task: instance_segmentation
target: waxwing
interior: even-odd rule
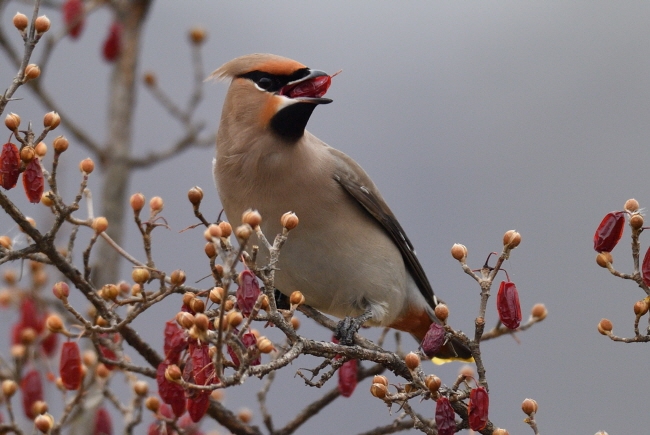
[[[285,296],[300,289],[307,304],[323,312],[346,320],[339,324],[346,327],[337,331],[344,343],[351,344],[353,334],[362,323],[374,326],[387,326],[410,333],[421,342],[433,321],[437,320],[432,310],[438,302],[410,241],[369,176],[357,163],[345,154],[329,146],[304,129],[316,105],[332,103],[324,97],[330,78],[327,74],[290,59],[270,54],[251,54],[229,61],[214,72],[212,78],[231,80],[224,104],[218,132],[214,176],[225,213],[230,220],[238,219],[247,209],[257,209],[263,217],[262,230],[269,238],[282,231],[279,218],[287,211],[294,211],[301,221],[281,251],[274,284]],[[470,350],[458,340],[452,339],[437,356],[441,358],[471,358]],[[267,254],[260,243],[260,254]]]

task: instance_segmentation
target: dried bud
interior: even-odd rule
[[[211,242],[207,242],[205,246],[204,251],[207,257],[211,259],[216,257],[217,253],[215,245]]]
[[[98,315],[95,320],[95,324],[100,327],[107,327],[109,326],[109,322],[101,316]]]
[[[223,306],[224,304],[224,309],[225,311],[229,311],[233,309],[235,304],[233,300],[232,299],[228,299],[224,301]]]
[[[47,412],[49,408],[47,403],[42,400],[38,400],[34,402],[32,406],[32,410],[33,414],[43,414]]]
[[[301,291],[294,291],[290,296],[290,304],[293,306],[297,306],[305,303],[305,298]]]
[[[54,424],[54,418],[49,414],[42,414],[37,416],[34,420],[34,425],[40,432],[45,434],[49,432],[52,428]]]
[[[20,116],[14,113],[10,113],[6,116],[5,120],[5,124],[8,129],[12,131],[16,131],[17,130],[19,126],[21,121]]]
[[[1,236],[0,237],[0,247],[1,245],[4,249],[11,250],[12,246],[12,242],[11,238],[5,235]]]
[[[634,212],[638,211],[639,207],[639,204],[637,200],[633,198],[629,199],[625,202],[624,207],[625,210],[630,212]]]
[[[143,268],[134,268],[132,272],[132,277],[133,281],[141,285],[142,285],[148,281],[150,277],[150,273],[147,269]]]
[[[52,111],[44,115],[44,127],[48,128],[49,130],[53,130],[59,126],[61,120],[59,114],[56,112]]]
[[[44,15],[40,15],[42,16],[37,17],[34,23],[35,31],[36,29],[37,34],[42,34],[48,31],[51,25],[50,20]]]
[[[521,234],[514,230],[508,230],[504,235],[503,240],[504,248],[513,249],[520,245],[521,239]]]
[[[5,398],[9,398],[13,396],[16,392],[18,388],[18,386],[16,382],[10,379],[5,379],[2,383],[2,391]]]
[[[244,423],[248,424],[252,421],[253,415],[252,411],[247,408],[243,408],[239,410],[237,414],[237,418]]]
[[[643,225],[644,223],[644,219],[642,215],[640,214],[635,214],[630,217],[629,223],[631,227],[632,228],[636,230],[640,229]]]
[[[38,143],[34,149],[37,157],[41,158],[41,159],[46,155],[47,151],[47,145],[43,142],[42,141]]]
[[[107,284],[102,287],[101,292],[101,297],[105,300],[109,300],[113,301],[117,298],[119,294],[119,290],[117,286],[114,284]]]
[[[464,364],[459,370],[459,375],[461,375],[465,377],[466,378],[471,378],[475,376],[474,368],[470,365],[468,364]]]
[[[179,311],[181,312],[178,312],[175,318],[178,324],[185,329],[188,329],[194,326],[194,316],[188,312],[184,311]]]
[[[598,325],[598,331],[603,335],[609,335],[613,329],[613,325],[611,321],[605,318],[602,318]]]
[[[144,82],[146,86],[152,87],[156,85],[157,81],[157,79],[155,73],[150,71],[148,71],[144,73],[143,78],[143,82]]]
[[[194,326],[200,331],[207,331],[209,328],[210,321],[206,315],[202,313],[197,313],[194,317]],[[198,299],[193,300],[196,301],[200,299]]]
[[[69,287],[65,282],[59,282],[54,285],[52,290],[54,295],[57,299],[63,299],[68,297],[70,292]]]
[[[641,316],[645,315],[648,311],[649,309],[648,302],[644,299],[637,301],[634,306],[634,312],[636,316]]]
[[[439,389],[441,385],[441,379],[434,375],[429,375],[425,377],[425,385],[430,392],[432,393],[436,393]]]
[[[25,69],[25,81],[31,80],[35,79],[39,77],[41,73],[40,67],[38,65],[34,64],[29,64]]]
[[[281,220],[281,225],[288,230],[291,230],[298,226],[299,222],[299,220],[296,214],[292,212],[287,212],[282,215]]]
[[[24,31],[27,27],[29,23],[28,18],[25,14],[18,12],[13,18],[13,25],[20,31]]]
[[[130,205],[134,212],[140,212],[144,206],[146,201],[144,195],[141,193],[136,193],[131,196],[130,201]]]
[[[222,231],[219,225],[214,224],[210,224],[212,225],[209,225],[206,231],[206,239],[211,242],[213,238],[215,239],[219,239],[222,235]]]
[[[108,224],[108,220],[104,217],[98,217],[92,220],[91,227],[95,232],[95,233],[99,234],[107,230]]]
[[[404,358],[405,363],[409,370],[415,370],[420,364],[420,357],[415,353],[413,352],[409,352]]]
[[[198,206],[201,202],[203,198],[203,192],[201,188],[197,186],[191,188],[188,192],[188,198],[191,204]]]
[[[186,275],[184,271],[182,270],[175,270],[171,273],[170,278],[171,284],[175,286],[180,286],[184,284],[186,280]]]
[[[380,375],[375,375],[372,382],[375,383],[381,384],[385,386],[388,386],[388,380],[386,376]]]
[[[231,327],[236,327],[241,324],[243,320],[243,316],[241,312],[237,311],[230,311],[226,316],[226,320]]]
[[[274,350],[274,347],[271,341],[267,338],[263,336],[257,339],[257,346],[261,353],[269,353]]]
[[[384,399],[386,396],[388,392],[387,386],[383,384],[379,383],[373,383],[371,386],[370,393],[371,391],[372,396],[382,399]]]
[[[188,291],[183,294],[182,299],[183,304],[189,307],[190,304],[192,300],[196,297],[194,293]]]
[[[221,230],[222,236],[222,237],[227,238],[232,234],[232,227],[228,222],[224,221],[223,221],[218,224]]]
[[[530,415],[537,412],[538,406],[536,401],[532,399],[528,398],[526,398],[522,403],[522,410],[525,414]]]
[[[151,211],[154,212],[159,212],[163,210],[164,204],[164,203],[161,197],[157,196],[153,197],[152,197],[149,203]]]
[[[25,146],[21,148],[20,153],[20,158],[24,163],[28,163],[33,160],[36,156],[36,154],[34,148],[30,146]]]
[[[193,298],[190,302],[189,305],[190,309],[196,313],[202,313],[205,309],[205,302],[201,299],[197,298]]]
[[[56,333],[60,332],[64,330],[64,326],[61,317],[55,314],[52,314],[47,317],[46,322],[46,326],[48,330],[54,333]]]
[[[80,162],[79,168],[81,172],[85,174],[89,174],[93,172],[94,168],[94,163],[92,159],[88,158],[86,158]]]
[[[135,393],[140,396],[146,396],[148,393],[148,386],[147,382],[139,380],[140,381],[136,381],[133,387]]]
[[[509,433],[506,429],[500,428],[495,428],[493,432],[492,431],[492,435],[509,435]]]
[[[596,261],[599,266],[605,268],[607,268],[607,264],[609,263],[613,264],[613,258],[610,252],[602,252],[598,254],[597,253]]]
[[[190,40],[194,45],[198,45],[202,44],[205,40],[207,33],[205,29],[197,26],[190,29],[189,36]]]
[[[251,228],[255,228],[260,225],[262,221],[262,217],[257,210],[247,209],[242,215],[242,223],[250,225]]]
[[[111,374],[111,370],[103,363],[99,363],[95,368],[95,375],[101,379],[107,379]]]
[[[68,148],[69,144],[68,140],[63,136],[59,136],[54,139],[53,143],[53,147],[56,153],[61,153],[65,152]]]
[[[544,304],[540,303],[533,305],[531,312],[532,317],[536,318],[540,320],[544,320],[547,316],[548,312]]]
[[[247,224],[245,224],[238,226],[235,230],[235,234],[238,239],[245,241],[249,239],[251,234],[252,234],[252,230],[251,226]]]
[[[150,396],[145,400],[145,404],[146,408],[155,413],[157,413],[160,408],[160,400],[155,396]]]
[[[221,287],[214,287],[210,292],[209,294],[209,298],[213,303],[220,304],[223,299],[225,295],[225,290]]]
[[[300,326],[300,322],[299,318],[294,316],[290,320],[290,322],[294,330],[296,331],[298,330]]]
[[[446,304],[440,303],[435,307],[434,312],[436,316],[440,321],[445,322],[449,315],[449,310]]]
[[[465,262],[468,253],[467,249],[464,245],[460,244],[454,244],[451,249],[451,254],[453,258],[462,263]]]
[[[264,294],[263,294],[259,297],[261,297],[260,307],[262,310],[269,311],[270,306],[269,301],[269,297]],[[293,328],[296,329],[298,328]]]
[[[176,382],[180,380],[182,376],[182,373],[180,369],[177,365],[173,364],[169,365],[165,371],[165,377],[168,381],[172,382]]]

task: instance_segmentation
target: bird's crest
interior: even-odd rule
[[[305,67],[305,65],[291,59],[277,55],[261,53],[257,53],[239,57],[226,63],[213,72],[207,79],[222,80],[230,79],[254,71],[260,71],[275,75],[290,75],[297,70]]]

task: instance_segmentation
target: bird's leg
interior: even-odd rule
[[[371,310],[367,310],[358,317],[353,317],[347,316],[338,323],[334,331],[334,336],[338,339],[341,344],[350,346],[354,344],[354,335],[364,323],[372,317],[373,313]]]

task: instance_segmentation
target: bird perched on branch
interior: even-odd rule
[[[387,326],[410,333],[421,342],[435,318],[433,310],[438,302],[410,241],[369,176],[354,160],[310,134],[305,127],[314,109],[321,104],[329,104],[333,100],[323,97],[332,78],[323,71],[311,69],[294,60],[270,54],[252,54],[229,61],[214,72],[212,78],[232,80],[225,99],[217,139],[217,150],[214,173],[223,207],[229,219],[239,218],[246,209],[257,209],[263,217],[262,229],[265,234],[276,234],[281,231],[280,216],[289,210],[296,213],[301,222],[282,249],[275,279],[276,287],[286,295],[300,289],[309,305],[323,312],[343,319],[337,331],[342,343],[353,344],[353,333],[362,325]],[[469,349],[456,339],[451,339],[436,356],[443,358],[470,358]]]

